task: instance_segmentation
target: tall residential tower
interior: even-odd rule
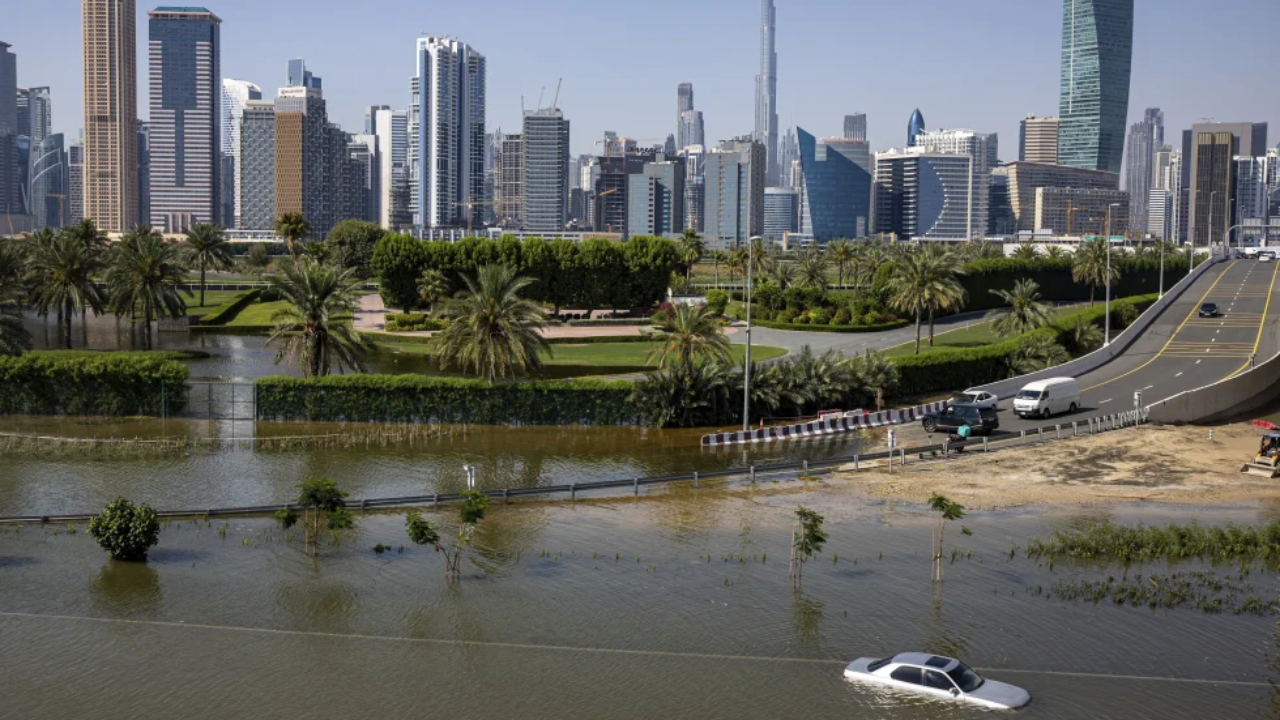
[[[138,193],[137,180],[136,0],[82,0],[82,19],[84,102],[83,182],[84,218],[95,221],[101,229],[113,232],[130,231],[139,221],[137,214]]]
[[[411,83],[412,100],[409,117],[409,157],[414,224],[424,227],[451,227],[472,225],[484,216],[484,208],[471,204],[484,201],[484,175],[486,92],[486,61],[484,56],[468,45],[450,37],[427,37],[416,40],[416,71]]]

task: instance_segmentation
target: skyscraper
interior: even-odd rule
[[[18,88],[17,93],[17,134],[30,137],[34,147],[52,132],[51,125],[51,102],[50,87],[34,87],[32,88]]]
[[[232,227],[242,228],[242,166],[240,134],[243,114],[246,104],[251,100],[262,100],[261,88],[251,82],[233,79],[222,79],[221,129],[222,155],[230,158],[232,198],[233,210]]]
[[[685,159],[665,156],[661,159],[646,163],[641,173],[628,175],[628,206],[625,232],[626,236],[653,235],[673,238],[682,233],[685,227]]]
[[[926,123],[921,111],[917,108],[913,113],[909,120],[908,128],[907,147],[914,147],[917,136],[926,131]]]
[[[136,0],[82,0],[82,20],[84,95],[84,217],[96,222],[101,229],[113,232],[128,232],[138,223],[137,210],[138,197],[137,174]]]
[[[496,221],[502,228],[519,229],[523,221],[524,181],[524,166],[523,136],[519,134],[503,134],[499,128],[498,135],[499,150],[495,165],[495,207]]]
[[[972,190],[969,196],[971,205],[967,212],[969,216],[968,239],[979,239],[987,230],[989,223],[990,197],[990,173],[998,164],[998,138],[996,134],[986,134],[965,130],[939,130],[930,132],[923,132],[916,137],[915,147],[922,148],[928,152],[959,153],[970,156],[972,160],[970,165]]]
[[[151,156],[151,203],[150,224],[158,230],[170,233],[184,232],[197,223],[222,223],[222,135],[220,43],[220,19],[203,7],[161,7],[148,13],[149,23]]]
[[[427,227],[470,226],[483,217],[483,208],[470,204],[484,201],[484,151],[486,100],[486,59],[469,45],[448,37],[427,37],[417,39],[416,72],[411,82],[412,99],[409,118],[409,161],[416,225]]]
[[[801,128],[797,128],[803,179],[801,226],[803,232],[812,236],[820,244],[839,238],[859,238],[867,236],[871,228],[872,161],[869,146],[865,141],[840,138],[826,138],[820,141]]]
[[[1058,161],[1061,165],[1120,173],[1123,158],[1125,125],[1128,111],[1132,57],[1134,14],[1134,0],[1064,0],[1061,63]]]
[[[861,142],[867,142],[867,121],[866,114],[861,112],[855,112],[844,117],[843,137],[847,140],[851,140]]]
[[[328,151],[329,125],[320,80],[307,71],[299,59],[289,62],[289,78],[294,84],[279,89],[275,105],[274,156],[274,205],[273,220],[287,213],[301,213],[311,224],[313,238],[323,238],[334,222],[331,203],[335,195],[330,170],[331,156]]]
[[[524,196],[522,206],[523,228],[537,232],[563,232],[567,223],[569,179],[568,174],[570,123],[556,107],[525,112],[523,122],[523,188]]]
[[[275,141],[276,119],[275,100],[247,100],[241,114],[239,131],[240,179],[238,187],[239,228],[247,230],[271,230],[275,220],[275,164],[276,154]]]
[[[395,229],[413,221],[404,217],[408,210],[408,202],[402,202],[408,193],[408,151],[409,141],[407,112],[393,110],[386,105],[369,107],[366,112],[366,133],[376,135],[380,177],[378,189],[377,207],[381,226],[387,229]]]
[[[84,218],[84,184],[83,143],[79,139],[71,143],[68,148],[68,176],[67,187],[68,191],[67,206],[67,225],[73,226],[80,223]]]
[[[1020,124],[1019,161],[1056,165],[1058,161],[1059,121],[1057,117],[1041,118],[1029,116]]]
[[[962,241],[970,239],[971,215],[968,211],[972,186],[970,169],[972,157],[964,154],[927,152],[920,148],[910,148],[905,150],[892,150],[875,155],[875,232],[895,235],[898,240],[947,241]]]
[[[1181,172],[1182,186],[1179,201],[1179,229],[1185,241],[1198,246],[1223,241],[1227,228],[1234,224],[1231,217],[1235,199],[1234,169],[1233,160],[1236,156],[1255,157],[1264,155],[1267,147],[1268,123],[1195,123],[1190,130],[1184,131]]]
[[[772,0],[761,0],[761,37],[760,72],[756,80],[756,106],[754,140],[764,146],[766,154],[765,179],[766,186],[778,186],[781,176],[778,165],[778,118],[776,100],[777,70],[777,57],[775,43],[776,11]]]
[[[682,150],[691,145],[701,145],[705,142],[703,115],[700,110],[688,110],[681,113],[680,118],[679,133],[676,144],[677,151]]]
[[[16,72],[16,57],[9,49],[9,44],[0,41],[0,215],[21,214],[21,197],[17,153],[18,126]]]
[[[66,155],[63,145],[63,134],[47,134],[38,144],[33,144],[31,158],[31,211],[36,217],[36,228],[61,228],[67,224],[67,178]]]
[[[1135,232],[1146,232],[1149,214],[1148,203],[1154,177],[1154,162],[1156,153],[1164,144],[1164,114],[1159,108],[1147,108],[1144,113],[1144,119],[1130,127],[1127,145],[1127,158],[1124,187],[1130,198],[1128,229]]]
[[[151,215],[151,163],[150,159],[151,133],[151,122],[138,120],[136,124],[136,148],[137,166],[136,170],[137,202],[137,214],[140,224],[146,224]]]
[[[764,228],[764,204],[766,148],[750,136],[724,142],[719,149],[708,152],[705,160],[704,233],[709,246],[716,249],[745,247],[753,236],[762,235]]]
[[[798,216],[798,193],[790,188],[766,188],[763,199],[764,203],[764,221],[762,235],[766,240],[781,241],[790,233],[797,232],[799,227]]]

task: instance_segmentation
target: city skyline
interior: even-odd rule
[[[331,51],[336,35],[349,30],[320,13],[283,26],[268,22],[290,4],[269,8],[234,0],[208,6],[224,20],[223,76],[246,79],[268,89],[283,85],[279,69],[287,58],[303,57],[327,78],[326,93],[334,120],[350,131],[359,130],[365,106],[377,104],[402,109],[409,105],[403,74],[386,68],[403,66],[419,34],[448,34],[485,50],[490,66],[488,127],[519,125],[521,94],[527,110],[536,107],[540,91],[548,103],[558,78],[565,78],[559,106],[574,121],[573,154],[593,152],[605,128],[635,137],[662,137],[674,131],[669,95],[681,81],[698,86],[698,108],[706,113],[707,145],[751,131],[754,124],[755,80],[759,65],[759,22],[755,8],[728,17],[715,6],[692,9],[714,27],[696,61],[659,58],[621,83],[609,83],[610,69],[583,67],[571,42],[528,58],[528,42],[482,23],[483,7],[469,14],[446,9],[400,39],[379,36],[357,62],[339,59]],[[1022,32],[1002,42],[1004,52],[970,57],[971,70],[989,79],[980,95],[961,87],[930,86],[926,92],[912,86],[911,79],[942,58],[941,37],[981,22],[961,17],[945,29],[920,29],[920,50],[895,62],[891,71],[849,76],[829,62],[820,46],[833,37],[819,16],[831,2],[776,2],[779,130],[802,125],[818,136],[840,136],[842,116],[856,110],[867,111],[870,146],[878,151],[901,144],[901,125],[918,104],[933,128],[976,128],[1006,136],[1001,160],[1015,160],[1017,123],[1028,114],[1051,116],[1056,113],[1061,39],[1061,6],[1027,7],[1002,0],[997,24],[1015,26]],[[1237,67],[1227,59],[1192,57],[1164,39],[1185,30],[1197,9],[1222,7],[1198,0],[1158,4],[1151,0],[1136,0],[1133,79],[1127,123],[1136,122],[1145,106],[1164,107],[1167,127],[1178,130],[1211,115],[1222,121],[1276,121],[1280,116],[1280,99],[1243,91],[1249,86],[1266,87],[1266,68]],[[78,48],[74,40],[27,45],[17,36],[4,39],[19,57],[18,86],[50,86],[55,100],[54,131],[79,138],[82,96]],[[78,8],[44,8],[38,17],[25,5],[8,12],[18,28],[79,23]],[[1258,19],[1262,28],[1280,23],[1280,8],[1254,0],[1234,0],[1234,9]],[[912,11],[870,7],[865,12],[872,24],[902,21],[942,0],[926,0]],[[853,61],[874,59],[879,40],[854,49]],[[412,17],[419,13],[404,2],[383,2],[380,7]],[[138,104],[142,115],[148,105],[144,82],[140,82]],[[527,12],[503,2],[481,3],[513,13]],[[138,5],[139,24],[153,6]],[[1213,82],[1221,75],[1234,78],[1229,87]],[[1006,54],[1016,54],[1020,62],[1008,63]],[[569,19],[569,28],[584,21]]]

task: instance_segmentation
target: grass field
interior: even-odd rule
[[[935,334],[935,345],[931,348],[928,344],[928,324],[922,326],[921,353],[944,349],[955,349],[972,348],[1003,341],[993,330],[990,322],[975,319],[972,324],[942,333]],[[888,356],[902,356],[914,354],[914,340],[909,343],[894,347],[884,352]],[[1079,306],[1058,308],[1053,311],[1052,318],[1056,320],[1066,314],[1080,310]]]
[[[287,301],[274,301],[272,302],[258,302],[248,305],[224,326],[229,327],[255,327],[272,325],[271,318],[274,313],[289,306]]]
[[[560,344],[553,346],[552,357],[543,359],[547,365],[557,367],[576,367],[592,370],[582,374],[599,374],[600,369],[616,373],[639,372],[645,370],[648,354],[657,347],[658,343],[595,343],[582,345]],[[391,342],[378,342],[382,351],[414,355],[434,355],[434,348],[428,345]],[[786,354],[786,350],[776,347],[752,345],[753,360],[760,361],[777,358]],[[736,363],[742,363],[744,346],[736,345],[731,348],[731,356]]]
[[[218,291],[206,290],[205,295],[205,305],[199,305],[200,299],[199,289],[195,289],[194,296],[189,296],[185,293],[180,294],[187,303],[186,316],[201,316],[209,313],[240,294],[238,291]]]

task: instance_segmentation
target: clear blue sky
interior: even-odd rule
[[[677,83],[692,81],[710,143],[752,130],[754,81],[758,65],[758,2],[754,0],[649,0],[643,3],[495,0],[426,3],[407,0],[212,0],[207,7],[222,18],[223,75],[259,83],[270,98],[284,82],[287,59],[301,56],[323,80],[330,118],[358,132],[366,104],[406,107],[416,36],[450,34],[472,45],[488,57],[488,127],[519,128],[521,95],[532,109],[544,85],[548,104],[562,76],[561,106],[571,121],[574,153],[593,152],[605,129],[635,138],[663,138],[674,131]],[[919,105],[930,128],[963,127],[1000,134],[1001,158],[1016,159],[1018,121],[1027,114],[1053,115],[1057,113],[1061,0],[777,0],[779,69],[778,102],[781,127],[800,125],[820,136],[840,133],[845,112],[867,111],[873,148],[902,145],[911,111]],[[1280,94],[1275,85],[1274,35],[1280,27],[1278,0],[1138,0],[1130,120],[1152,105],[1165,109],[1168,138],[1175,143],[1182,129],[1201,119],[1271,122],[1270,146],[1280,142]],[[83,124],[79,2],[71,0],[36,3],[6,2],[0,36],[18,55],[18,84],[52,86],[55,129],[73,136]],[[139,116],[147,116],[146,11],[154,5],[138,3]]]

